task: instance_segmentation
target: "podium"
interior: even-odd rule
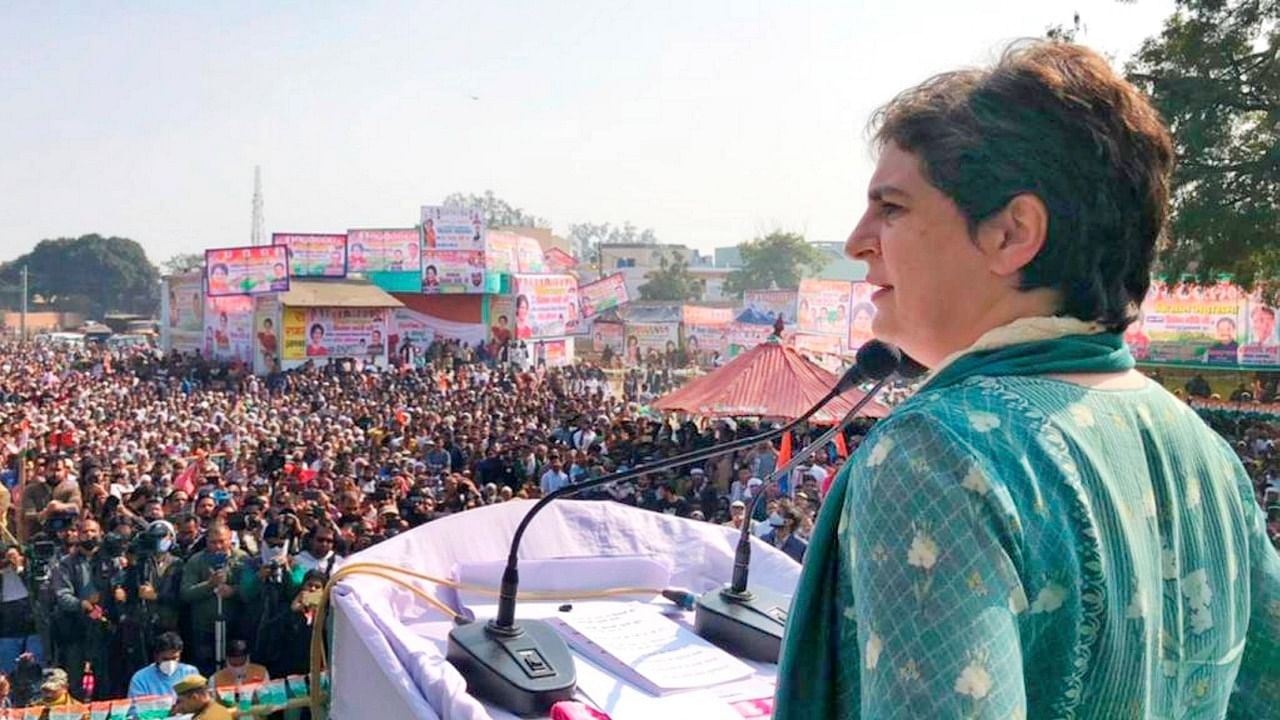
[[[339,720],[362,718],[440,718],[471,720],[516,718],[467,694],[465,680],[445,659],[446,640],[452,621],[409,591],[378,577],[351,575],[341,580],[332,591],[333,640],[330,650],[331,699],[329,717]],[[527,573],[522,570],[521,591],[552,590],[598,590],[607,587],[646,586],[654,580],[653,571],[632,579],[625,576],[636,557],[662,566],[667,587],[683,588],[697,594],[729,582],[738,531],[700,521],[688,520],[610,502],[565,500],[549,504],[531,523],[522,542],[520,557],[522,562],[567,560],[564,567],[574,567],[573,558],[592,558],[597,568],[602,558],[627,557],[613,577],[601,578],[599,573]],[[504,562],[516,527],[535,501],[513,501],[441,518],[377,545],[344,561],[342,567],[362,562],[382,563],[442,578],[455,578],[460,568]],[[798,582],[801,567],[781,552],[756,540],[751,559],[751,584],[789,598]],[[473,594],[410,579],[411,583],[457,611],[476,601]],[[629,720],[625,714],[614,713],[614,720]],[[479,622],[489,618],[478,609]],[[517,605],[516,620],[525,616]],[[598,669],[589,669],[588,675],[600,675]],[[692,627],[692,613],[687,613],[687,624]]]

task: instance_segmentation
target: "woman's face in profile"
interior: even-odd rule
[[[1008,296],[1020,265],[1011,271],[1005,258],[993,258],[989,247],[1000,244],[999,230],[984,222],[971,238],[966,218],[954,202],[925,179],[917,156],[889,143],[884,147],[869,185],[867,209],[846,241],[846,255],[869,263],[867,281],[880,288],[871,296],[877,312],[871,325],[876,337],[896,345],[928,367],[941,361],[944,357],[971,344],[987,328],[985,324]]]

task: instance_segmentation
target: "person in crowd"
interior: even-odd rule
[[[769,530],[760,540],[782,551],[798,563],[803,563],[807,543],[796,535],[796,530],[800,520],[798,514],[790,508],[786,508],[774,511],[768,519]]]
[[[270,674],[265,666],[251,662],[247,642],[241,639],[234,639],[229,642],[226,651],[226,661],[224,667],[212,676],[212,684],[216,688],[258,684],[270,680]]]
[[[82,700],[94,699],[83,695],[83,678],[86,670],[105,674],[109,667],[108,657],[109,621],[105,604],[111,594],[110,579],[102,563],[98,562],[98,551],[102,538],[100,524],[94,519],[84,519],[79,524],[77,545],[53,569],[49,581],[57,610],[53,624],[59,664],[65,667],[72,693]]]
[[[60,668],[46,668],[43,672],[42,680],[40,686],[40,695],[37,705],[49,708],[77,709],[81,706],[72,695],[70,691],[70,681],[67,672]]]
[[[177,697],[173,686],[184,678],[199,674],[195,666],[181,662],[181,656],[184,646],[182,638],[175,632],[164,632],[157,637],[154,644],[154,662],[135,672],[129,683],[128,697],[133,698],[152,696],[162,696]]]
[[[192,659],[198,669],[212,671],[215,664],[215,632],[219,631],[229,638],[239,626],[240,614],[240,601],[237,588],[245,558],[243,553],[231,547],[231,532],[227,524],[217,521],[208,528],[205,550],[192,556],[184,565],[180,592],[181,600],[187,607],[190,616]]]

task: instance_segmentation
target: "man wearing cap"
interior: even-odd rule
[[[78,703],[73,699],[68,690],[69,682],[67,672],[59,668],[48,668],[43,671],[40,688],[41,694],[38,705],[44,707],[78,707]]]
[[[731,527],[736,530],[740,530],[746,520],[746,504],[741,500],[734,500],[730,505],[730,519],[723,526]]]
[[[798,514],[792,508],[786,507],[773,512],[769,517],[768,522],[771,528],[761,539],[785,553],[798,563],[802,563],[808,544],[795,535],[795,530],[799,520]]]
[[[189,676],[199,674],[194,666],[180,662],[184,644],[180,636],[173,632],[164,632],[157,637],[154,644],[154,662],[135,672],[129,684],[128,697],[133,698],[149,696],[176,696],[174,689],[175,683]]]
[[[172,715],[192,715],[193,720],[234,720],[234,716],[230,710],[214,700],[213,692],[209,687],[208,680],[199,674],[186,677],[177,683],[173,688],[177,696],[177,700],[170,711]]]

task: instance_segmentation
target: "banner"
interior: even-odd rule
[[[1252,367],[1263,366],[1280,367],[1280,336],[1277,329],[1277,308],[1263,303],[1256,297],[1248,302],[1248,315],[1249,323],[1246,344],[1240,348],[1239,362],[1243,366]]]
[[[485,250],[485,268],[487,272],[496,274],[505,273],[511,274],[519,272],[517,249],[519,236],[514,233],[496,230],[490,230],[487,234]]]
[[[282,321],[285,340],[283,354],[285,360],[325,359],[331,357],[357,357],[372,361],[385,360],[387,353],[386,343],[388,310],[384,308],[293,308],[285,308]]]
[[[574,359],[574,349],[572,340],[565,338],[551,340],[541,340],[536,343],[534,349],[534,356],[535,364],[540,361],[548,367],[561,367],[571,365]]]
[[[737,322],[729,325],[729,343],[728,356],[732,358],[768,340],[773,334],[773,329],[769,326]]]
[[[423,253],[422,294],[481,294],[485,292],[485,280],[484,253],[479,251],[435,250],[428,250]]]
[[[254,309],[254,298],[245,295],[207,298],[204,315],[204,356],[222,362],[238,361],[252,366],[254,349],[252,334]]]
[[[593,351],[602,353],[606,347],[611,348],[615,355],[621,355],[624,349],[625,337],[623,325],[618,323],[595,323],[592,331]]]
[[[715,353],[719,352],[723,356],[727,354],[730,344],[731,326],[726,324],[707,325],[699,324],[686,324],[684,329],[686,351],[697,359],[709,358]]]
[[[352,229],[347,232],[348,271],[355,273],[401,272],[421,273],[420,242],[419,231],[413,228],[403,229]]]
[[[871,295],[879,288],[866,282],[852,282],[851,297],[852,309],[850,313],[848,336],[844,351],[850,354],[854,353],[866,343],[875,338],[872,325],[877,310],[871,300]],[[799,345],[797,340],[797,350]]]
[[[839,337],[843,341],[848,337],[851,293],[851,283],[844,281],[806,279],[801,281],[798,297],[798,328],[801,332]]]
[[[617,273],[578,287],[578,293],[581,304],[581,314],[585,319],[627,303],[629,300],[625,283],[625,279],[623,273]]]
[[[205,266],[207,282],[207,296],[218,297],[289,291],[288,248],[282,245],[267,245],[205,250]]]
[[[391,311],[388,332],[388,349],[403,360],[424,364],[430,344],[437,340],[456,340],[473,346],[486,338],[483,324],[450,321],[406,308],[396,308]]]
[[[515,325],[515,299],[511,297],[499,296],[488,296],[487,314],[489,327],[487,333],[488,339],[504,344],[514,339]]]
[[[638,365],[646,362],[659,360],[665,357],[667,352],[676,350],[679,342],[679,323],[625,323],[626,344],[625,349],[625,362]]]
[[[780,313],[786,327],[795,327],[797,323],[796,309],[797,305],[797,290],[752,290],[744,292],[744,317],[739,318],[746,322],[772,325]]]
[[[689,305],[682,305],[682,321],[687,324],[704,325],[723,325],[734,321],[735,313],[732,308],[724,308]]]
[[[347,275],[347,234],[302,234],[275,233],[271,236],[273,245],[283,245],[289,249],[289,272],[292,277],[318,277],[341,278]]]
[[[535,274],[549,272],[544,263],[543,251],[539,242],[534,238],[523,236],[517,236],[516,247],[516,255],[519,272]]]
[[[578,263],[577,259],[568,253],[555,246],[546,250],[543,254],[543,260],[546,271],[554,273],[565,273],[577,267]]]
[[[1178,285],[1172,288],[1163,283],[1153,282],[1142,307],[1139,319],[1127,328],[1123,337],[1137,360],[1148,362],[1172,364],[1206,364],[1226,367],[1273,368],[1280,366],[1280,342],[1276,334],[1276,309],[1263,304],[1257,296],[1250,297],[1228,281],[1205,287]]]
[[[432,206],[421,206],[422,246],[424,251],[446,250],[476,252],[484,252],[486,248],[486,236],[487,232],[484,214],[482,210],[475,208]]]
[[[171,276],[165,279],[166,292],[162,297],[162,314],[164,321],[162,328],[162,346],[166,351],[173,350],[188,352],[203,351],[204,312],[205,306],[203,289],[204,281],[201,273],[192,274]]]
[[[255,374],[264,375],[279,369],[280,351],[280,319],[281,306],[277,298],[270,296],[256,297],[253,320],[254,336],[253,344],[255,349],[253,363]]]
[[[578,296],[576,279],[567,275],[530,275],[518,274],[513,277],[513,290],[515,297],[515,326],[518,339],[542,338],[563,336],[572,333],[578,324]]]

